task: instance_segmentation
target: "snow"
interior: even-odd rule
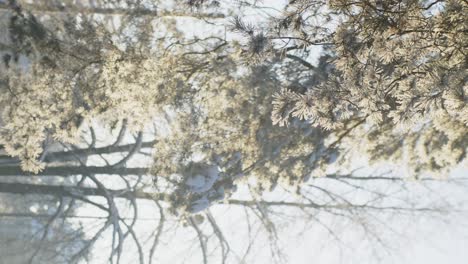
[[[224,178],[222,173],[220,173],[220,169],[217,165],[197,164],[192,171],[193,175],[186,176],[185,181],[186,190],[183,190],[184,194],[188,199],[188,205],[185,209],[186,213],[195,214],[205,210],[213,204],[225,198],[227,192],[229,192],[236,188],[231,180]]]
[[[210,166],[205,169],[199,172],[199,173],[188,177],[185,183],[192,193],[202,193],[206,192],[212,188],[214,184],[219,178],[219,170],[217,166]]]
[[[205,191],[206,189],[209,185],[207,182],[210,180],[203,175],[198,174],[188,178],[186,182],[186,185],[190,187],[193,191],[198,193],[201,192]]]

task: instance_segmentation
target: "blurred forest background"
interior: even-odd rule
[[[0,0],[0,241],[0,263],[416,263],[462,262],[467,256],[468,165],[466,156],[468,145],[467,0],[280,0],[276,1],[236,0]],[[426,244],[443,248],[434,253]]]

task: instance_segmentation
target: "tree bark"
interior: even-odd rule
[[[67,151],[63,151],[53,152],[47,153],[46,157],[43,161],[47,163],[50,162],[64,161],[69,160],[73,158],[82,158],[93,155],[107,154],[127,152],[131,151],[135,147],[135,143],[115,146],[111,145],[104,147],[96,148],[78,149]],[[0,164],[11,164],[20,163],[19,159],[6,155],[0,155]],[[153,147],[156,141],[149,141],[141,143],[141,148],[149,148]]]
[[[102,167],[96,166],[67,166],[47,167],[42,171],[36,174],[31,173],[23,171],[20,166],[4,166],[0,168],[0,176],[60,176],[85,175],[95,174],[120,175],[142,175],[147,174],[149,168],[140,167],[134,168],[118,167],[106,166]]]
[[[159,200],[164,198],[167,194],[154,194],[136,190],[129,190],[125,189],[121,190],[115,190],[85,187],[50,185],[43,185],[19,183],[0,183],[0,193],[22,194],[23,195],[37,194],[48,195],[59,197],[93,196],[107,197],[109,195],[115,198],[137,199],[154,200]]]
[[[53,13],[66,14],[66,13],[83,14],[116,15],[135,15],[139,16],[162,17],[182,17],[205,18],[222,18],[226,17],[222,13],[206,14],[183,12],[150,9],[144,8],[121,8],[117,7],[109,8],[102,7],[80,6],[76,5],[60,6],[44,4],[30,4],[25,3],[16,6],[16,9],[20,8],[21,10],[25,10],[34,13],[47,13],[51,14]],[[15,10],[15,8],[5,3],[0,3],[0,10]]]

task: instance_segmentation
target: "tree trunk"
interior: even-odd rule
[[[224,18],[223,13],[207,14],[194,13],[186,12],[181,12],[143,8],[123,8],[115,7],[111,8],[86,6],[72,5],[62,6],[47,4],[32,4],[24,3],[20,5],[12,6],[5,3],[0,3],[0,10],[25,10],[34,13],[40,13],[51,14],[55,13],[62,14],[70,13],[79,14],[88,14],[111,15],[131,15],[155,17],[172,17],[217,18]]]
[[[109,166],[100,167],[96,166],[66,166],[48,167],[43,170],[37,174],[33,174],[28,172],[23,171],[20,166],[4,166],[0,168],[0,176],[62,176],[83,175],[102,174],[113,175],[111,174],[120,175],[142,175],[147,174],[148,168],[139,167],[137,168],[115,167]]]
[[[79,149],[67,151],[51,152],[46,155],[44,162],[48,163],[53,162],[67,161],[73,159],[78,160],[93,155],[107,154],[127,152],[131,151],[135,146],[135,144],[128,144],[115,146],[112,145],[104,147],[96,148]],[[19,159],[6,155],[0,155],[0,164],[15,164],[20,162]],[[144,142],[141,144],[141,148],[149,148],[153,147],[156,141],[150,141],[148,142]]]
[[[155,200],[159,200],[164,198],[165,194],[153,194],[137,190],[114,190],[94,188],[70,186],[48,185],[42,185],[18,183],[0,183],[0,193],[22,194],[23,195],[37,194],[48,195],[59,197],[93,196],[97,196],[106,197],[108,194],[114,198],[138,199]]]

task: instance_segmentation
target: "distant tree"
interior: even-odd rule
[[[61,216],[62,211],[70,201],[67,197],[59,198],[48,195],[40,195],[26,191],[22,197],[15,194],[14,188],[7,188],[19,184],[15,182],[18,176],[11,177],[2,177],[0,185],[0,198],[2,202],[0,209],[0,253],[2,256],[2,261],[8,263],[68,263],[68,257],[78,252],[86,243],[85,235],[83,230],[75,229],[70,222],[66,221]],[[39,183],[44,184],[53,184],[55,179],[26,179],[22,178],[23,182],[30,182],[29,185],[34,186]],[[89,251],[83,251],[81,258],[87,258]],[[74,208],[67,208],[69,214],[74,214]],[[49,217],[39,217],[46,214]],[[72,180],[70,178],[64,180]]]

